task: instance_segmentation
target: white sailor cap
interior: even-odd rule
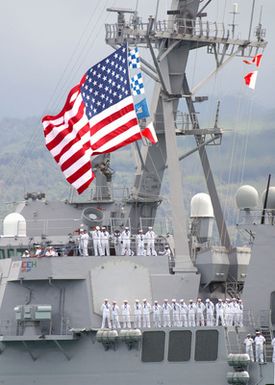
[[[108,299],[106,298],[105,297],[104,302],[108,302]]]
[[[103,230],[105,230],[107,228],[103,226],[102,229]]]
[[[128,300],[125,299],[123,302],[126,303],[128,303]]]
[[[190,299],[189,302],[193,302],[193,299]]]
[[[180,302],[184,302],[184,299],[180,299]]]
[[[172,302],[176,302],[176,299],[172,299]]]
[[[139,299],[136,299],[135,302],[139,302]]]
[[[29,251],[27,250],[25,250],[25,253],[29,253]]]
[[[128,228],[126,225],[125,230],[129,230],[129,226]]]
[[[157,299],[156,301],[155,299],[154,303],[158,303]]]
[[[113,302],[113,304],[116,304],[117,303],[114,299]]]
[[[201,298],[198,298],[197,301],[200,302],[201,302]]]
[[[148,300],[145,298],[144,297],[143,302],[146,302]]]
[[[96,230],[100,230],[100,227],[98,226],[96,226]]]
[[[152,230],[152,227],[150,226],[147,228],[150,230]]]
[[[207,297],[206,302],[210,302],[209,297],[208,299]]]

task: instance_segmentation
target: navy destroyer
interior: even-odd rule
[[[116,50],[127,43],[130,48],[143,47],[150,53],[150,59],[141,58],[143,72],[152,78],[155,84],[150,111],[158,137],[158,143],[154,145],[135,145],[138,158],[134,185],[130,188],[115,189],[112,185],[112,171],[109,154],[100,155],[93,159],[93,170],[97,174],[89,199],[81,199],[72,194],[66,202],[49,201],[44,193],[28,192],[15,211],[6,216],[3,221],[0,242],[0,271],[1,275],[0,298],[0,383],[7,385],[37,384],[42,385],[130,384],[135,385],[172,384],[274,384],[274,365],[271,358],[271,341],[275,320],[274,247],[274,212],[275,206],[274,189],[268,185],[265,195],[264,206],[260,207],[257,192],[252,186],[241,186],[237,194],[237,201],[240,211],[239,226],[248,236],[247,245],[237,247],[232,244],[218,196],[207,153],[207,145],[221,144],[222,132],[219,126],[218,109],[213,127],[201,128],[195,104],[204,101],[206,97],[196,96],[197,89],[190,89],[187,71],[187,62],[191,51],[204,47],[215,59],[215,69],[208,78],[220,70],[232,57],[242,57],[251,62],[267,45],[261,22],[256,28],[256,35],[252,33],[252,16],[248,38],[236,38],[234,22],[230,31],[223,25],[208,21],[206,12],[211,0],[173,0],[165,21],[151,16],[145,21],[141,20],[136,10],[117,8],[107,10],[117,14],[117,22],[106,25],[106,42]],[[130,328],[102,328],[102,304],[105,298],[120,305],[125,302],[125,296],[132,307],[136,299],[146,299],[151,303],[165,299],[207,299],[216,304],[219,299],[241,298],[244,304],[243,322],[205,327],[204,319],[200,324],[183,326],[157,325],[136,328],[131,317]],[[112,240],[110,256],[96,256],[91,239],[88,244],[88,256],[82,256],[79,247],[80,233],[105,226],[111,234],[128,227],[134,235],[142,228],[152,227],[157,234],[155,255],[119,255]],[[183,201],[180,160],[195,152],[199,154],[209,194],[199,194],[192,198],[190,225],[188,226]],[[254,334],[259,329],[266,338],[264,362],[253,362],[245,352],[243,342],[248,333]],[[157,213],[162,201],[161,190],[164,173],[167,168],[169,175],[171,211],[171,221],[157,219]],[[177,137],[186,135],[195,137],[195,148],[182,156],[178,156]],[[186,112],[180,125],[177,118],[180,99],[186,102]],[[219,245],[211,241],[211,230],[215,219],[219,235]],[[54,248],[56,256],[38,255],[37,248],[46,249]],[[167,256],[163,250],[167,244],[171,252]],[[132,235],[131,250],[136,250]],[[237,5],[234,5],[233,16],[237,14]]]

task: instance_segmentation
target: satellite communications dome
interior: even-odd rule
[[[205,193],[199,193],[195,195],[194,195],[191,200],[191,218],[198,217],[196,218],[202,217],[214,218],[214,214],[212,205],[211,200],[209,195]]]
[[[253,186],[247,185],[243,185],[237,190],[236,197],[236,202],[237,206],[240,210],[243,209],[254,209],[258,206],[259,195],[257,191]]]
[[[20,214],[15,212],[9,214],[4,218],[3,223],[3,236],[6,237],[12,237],[16,236],[21,237],[26,237],[26,221],[24,217]]]
[[[269,189],[267,202],[267,206],[266,208],[271,210],[275,210],[275,188],[274,186],[270,186]],[[266,188],[262,194],[262,202],[264,206],[264,204],[266,192]]]

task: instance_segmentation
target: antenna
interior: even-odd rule
[[[251,34],[253,21],[255,6],[255,1],[257,0],[253,0],[251,12],[250,25],[249,29],[248,40],[250,41]]]
[[[233,3],[233,11],[229,13],[233,14],[232,15],[232,24],[230,24],[228,25],[232,27],[232,38],[234,38],[235,32],[235,26],[236,28],[237,24],[235,24],[236,15],[239,14],[238,9],[238,3]]]

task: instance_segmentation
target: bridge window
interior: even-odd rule
[[[195,360],[198,361],[213,361],[217,360],[218,352],[218,340],[219,334],[217,330],[199,330],[196,332],[195,355]]]
[[[0,259],[5,259],[5,250],[4,249],[0,249]]]
[[[15,255],[15,250],[13,249],[9,249],[7,250],[8,252],[8,258],[14,257]]]
[[[163,361],[164,357],[165,337],[165,332],[163,331],[145,331],[143,332],[142,341],[142,361],[145,362],[159,362]]]
[[[173,362],[177,362],[190,361],[191,349],[192,332],[188,330],[184,330],[186,331],[171,331],[169,334],[169,342],[168,357],[168,361]]]

